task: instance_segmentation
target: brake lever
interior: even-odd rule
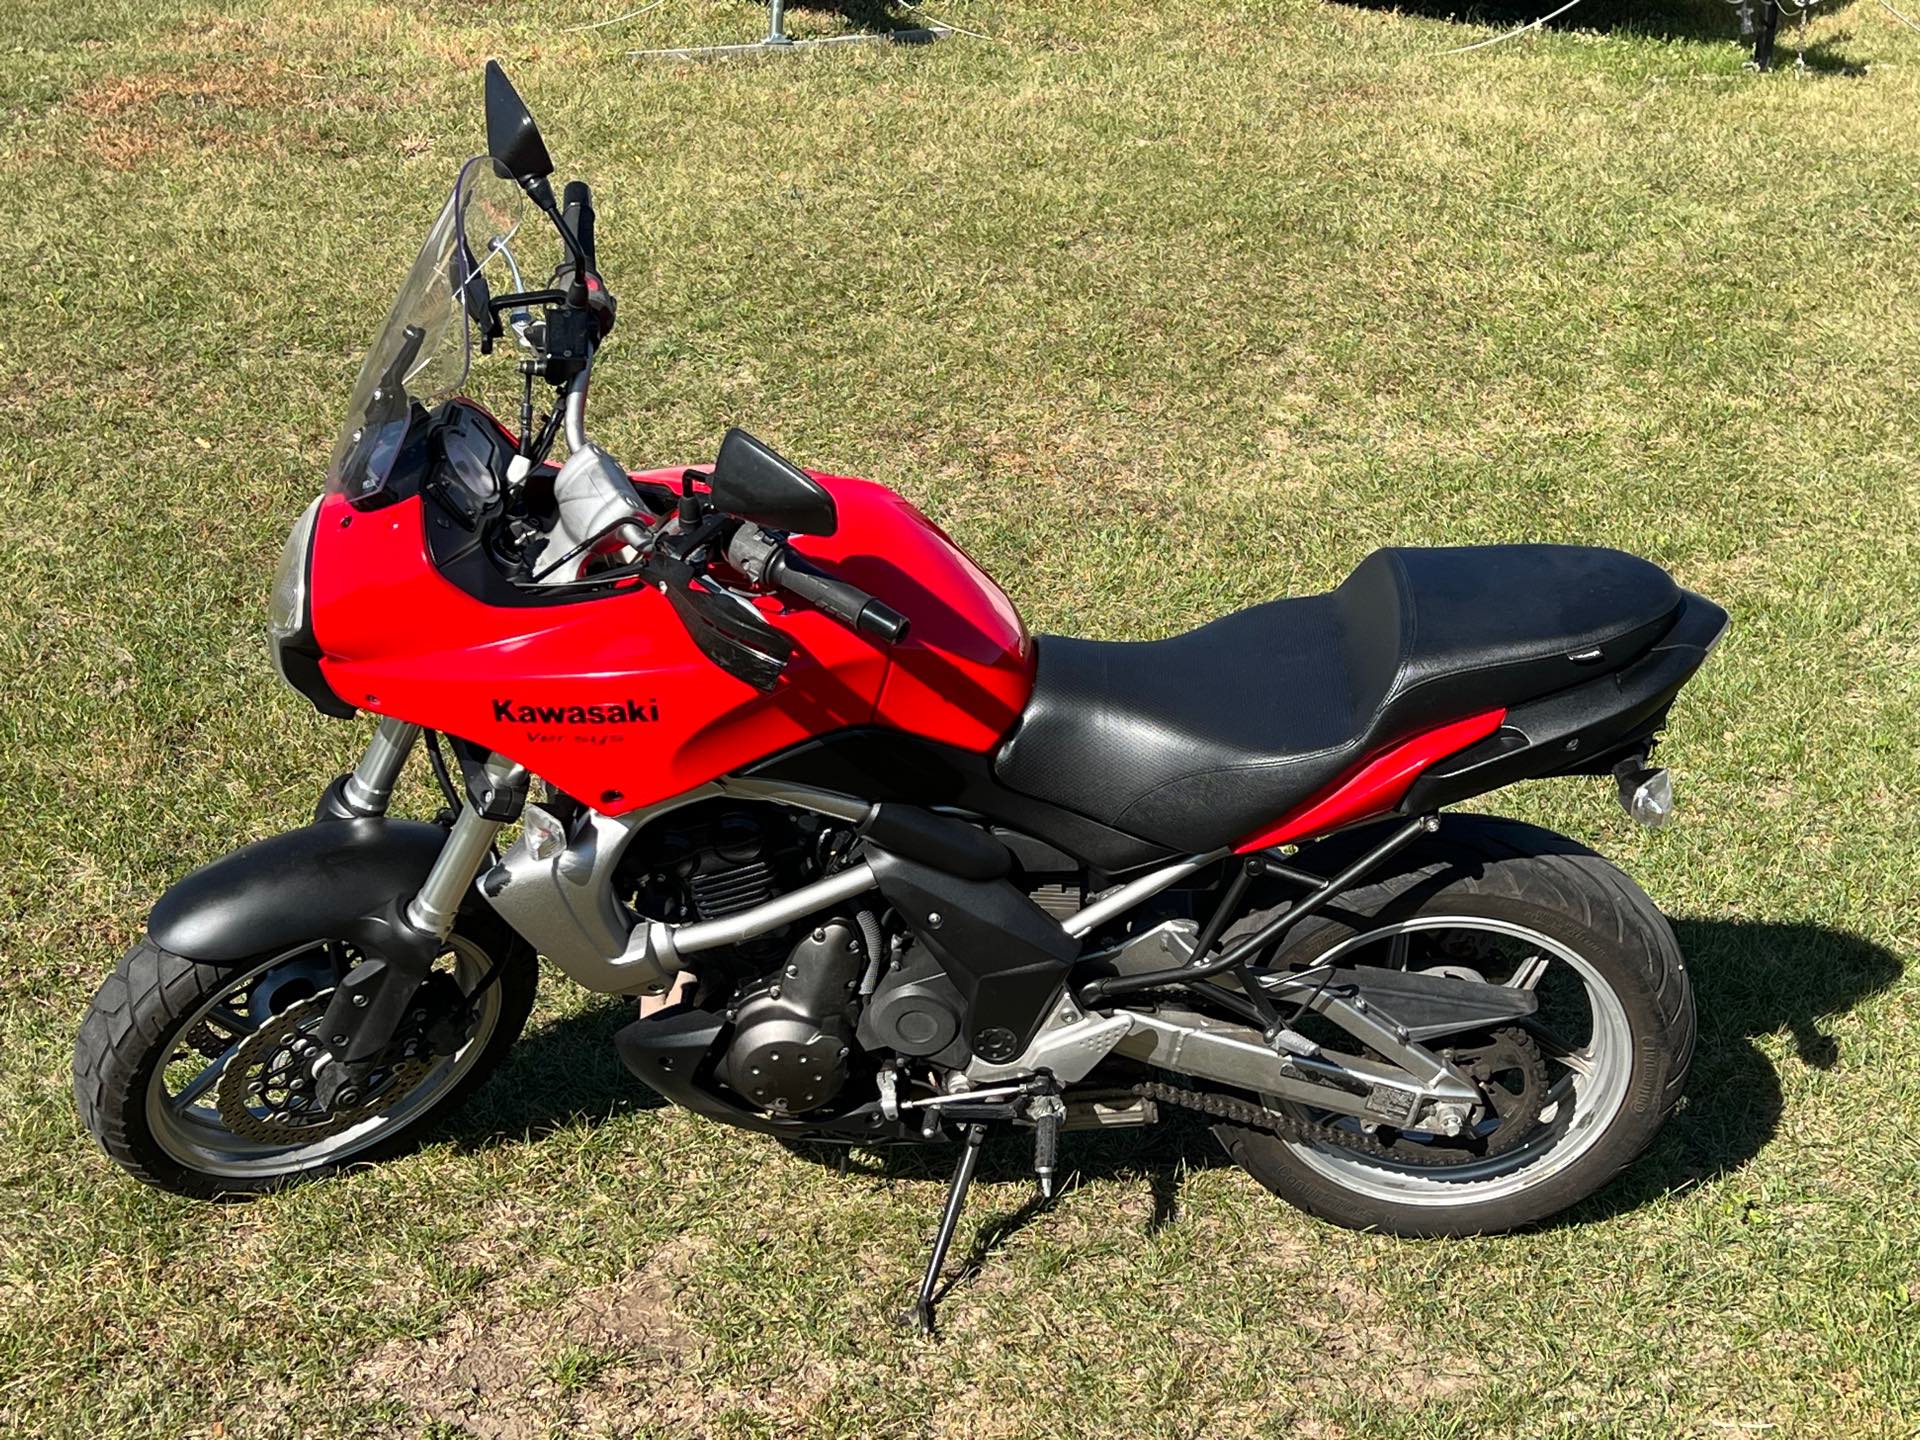
[[[659,545],[641,562],[641,569],[662,591],[703,653],[724,671],[764,692],[772,691],[796,648],[790,636],[768,622],[751,603],[727,591],[707,587],[703,569]]]

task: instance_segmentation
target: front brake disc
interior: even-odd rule
[[[315,1096],[315,1067],[327,1051],[313,1033],[325,1014],[332,994],[324,993],[297,1003],[272,1017],[244,1041],[227,1066],[217,1089],[218,1111],[227,1128],[237,1136],[271,1145],[299,1146],[337,1135],[381,1113],[417,1086],[433,1066],[426,1055],[398,1059],[373,1070],[362,1085],[362,1098],[353,1106],[323,1106]]]

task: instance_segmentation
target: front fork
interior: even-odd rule
[[[527,795],[528,771],[505,757],[453,742],[467,792],[442,849],[416,894],[396,897],[382,919],[384,934],[367,958],[342,976],[318,1032],[333,1061],[316,1069],[317,1098],[324,1104],[355,1104],[365,1080],[409,1018],[409,1008],[454,927],[458,913],[501,829],[519,816]],[[357,767],[331,785],[318,805],[318,818],[348,820],[384,817],[398,776],[420,736],[419,726],[383,717]]]

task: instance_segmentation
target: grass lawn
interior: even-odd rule
[[[628,48],[751,38],[765,14],[736,0],[677,0],[611,29],[556,33],[624,9],[617,0],[366,5],[346,0],[4,0],[0,13],[0,784],[0,1434],[225,1436],[663,1434],[1475,1436],[1920,1435],[1920,869],[1914,813],[1920,786],[1920,41],[1871,0],[1820,6],[1805,73],[1747,74],[1719,0],[1591,0],[1548,33],[1462,58],[1436,54],[1551,7],[1500,8],[1473,24],[1318,0],[1114,5],[940,0],[934,14],[998,38],[699,65],[627,59]],[[1633,830],[1599,780],[1520,788],[1501,802],[1618,857],[1673,917],[1697,981],[1703,1033],[1689,1101],[1647,1160],[1563,1225],[1503,1240],[1414,1244],[1338,1231],[1280,1206],[1188,1127],[1068,1144],[1080,1180],[1050,1217],[1012,1224],[1029,1193],[1019,1149],[992,1150],[961,1240],[984,1254],[931,1345],[895,1329],[937,1214],[947,1156],[819,1158],[653,1106],[607,1046],[625,1010],[553,983],[510,1069],[416,1157],[247,1206],[207,1207],[141,1189],[104,1162],[72,1117],[66,1068],[83,1007],[167,882],[191,864],[297,821],[363,741],[274,682],[259,635],[272,560],[319,474],[358,357],[479,126],[479,64],[500,54],[541,117],[563,173],[590,177],[622,323],[595,383],[596,432],[629,463],[703,459],[736,421],[808,464],[883,478],[933,513],[1001,579],[1037,629],[1157,636],[1272,595],[1325,588],[1376,544],[1556,538],[1642,550],[1732,611],[1733,633],[1677,707],[1669,747],[1684,818],[1660,835]],[[839,29],[835,13],[797,12],[797,33]]]

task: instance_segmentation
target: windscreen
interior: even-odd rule
[[[462,391],[484,323],[490,294],[525,289],[513,246],[538,233],[538,212],[514,181],[499,175],[490,160],[482,157],[466,161],[360,369],[329,464],[327,486],[360,500],[383,489],[404,444],[415,412]]]

